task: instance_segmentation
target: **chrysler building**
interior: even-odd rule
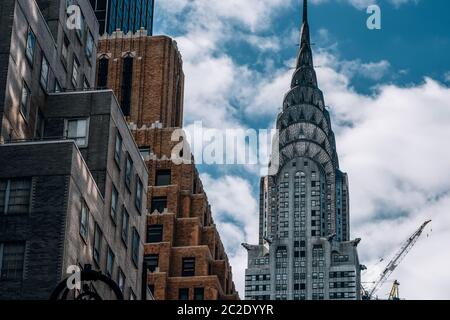
[[[269,167],[269,175],[261,179],[260,198],[259,245],[243,244],[248,252],[248,266],[246,270],[245,295],[248,300],[317,300],[340,299],[360,299],[360,266],[356,249],[360,239],[350,241],[349,214],[349,191],[347,174],[340,170],[334,134],[331,127],[330,116],[324,101],[323,93],[319,88],[313,62],[308,19],[308,0],[304,0],[300,47],[290,89],[285,96],[282,108],[276,122],[278,134],[274,142],[274,149]]]

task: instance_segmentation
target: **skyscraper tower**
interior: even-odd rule
[[[278,136],[274,143],[274,150],[268,176],[261,179],[260,229],[259,245],[243,245],[248,251],[248,268],[246,272],[246,299],[266,299],[287,300],[360,299],[360,267],[356,248],[360,239],[350,241],[348,180],[346,174],[340,171],[334,135],[331,126],[330,115],[325,105],[322,91],[318,87],[316,73],[314,68],[309,29],[307,0],[303,2],[303,23],[301,31],[301,42],[290,90],[285,96],[282,110],[277,119]]]
[[[148,31],[146,32],[150,37],[153,33],[154,0],[90,0],[92,6],[94,10],[100,26],[100,35],[109,34],[119,29],[125,33],[130,31],[135,32],[143,28]]]

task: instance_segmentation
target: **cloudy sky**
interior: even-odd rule
[[[310,0],[310,23],[315,62],[319,83],[331,112],[341,169],[349,174],[352,238],[363,238],[359,247],[360,261],[370,269],[363,275],[363,281],[373,281],[404,240],[426,219],[434,219],[431,225],[391,278],[399,280],[401,297],[408,299],[450,299],[450,57],[450,21],[447,16],[450,6],[449,0]],[[298,48],[301,13],[300,0],[157,0],[155,34],[166,34],[175,38],[183,56],[186,79],[185,108],[185,125],[189,126],[200,119],[207,128],[240,128],[271,129],[289,85]],[[246,253],[240,246],[241,242],[257,243],[258,223],[258,193],[260,172],[258,166],[218,165],[201,165],[202,178],[213,209],[213,213],[232,264],[234,279],[240,293],[244,298],[244,271],[246,264]],[[366,29],[367,5],[379,4],[382,11],[382,29],[378,31]],[[379,298],[385,298],[392,284],[392,280],[379,291]]]

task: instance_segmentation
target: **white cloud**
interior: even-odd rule
[[[256,200],[253,196],[251,185],[248,181],[240,177],[226,175],[216,179],[207,174],[202,174],[201,177],[210,202],[211,202],[213,215],[226,250],[233,268],[233,279],[242,298],[244,294],[244,280],[245,269],[247,265],[247,257],[246,252],[241,246],[242,242],[257,243],[258,239],[259,225],[258,205]]]
[[[450,71],[446,72],[444,75],[444,79],[446,82],[450,82]]]

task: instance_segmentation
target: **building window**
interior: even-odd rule
[[[84,91],[88,91],[90,89],[90,85],[87,78],[85,76],[84,78],[83,85],[83,89]]]
[[[195,258],[191,258],[183,258],[182,261],[182,276],[185,277],[195,276]]]
[[[0,213],[7,215],[13,215],[28,214],[30,205],[31,185],[31,179],[27,178],[28,179],[16,179],[0,180]]]
[[[36,38],[32,30],[29,28],[27,36],[26,52],[26,56],[28,60],[31,64],[33,64],[35,48],[36,44]]]
[[[131,190],[132,170],[132,167],[133,165],[131,157],[128,155],[126,160],[125,177],[125,184],[128,190]]]
[[[88,237],[89,225],[89,211],[85,201],[82,201],[81,204],[80,223],[80,234],[85,241],[87,241]]]
[[[104,56],[99,59],[98,73],[97,86],[100,89],[106,89],[107,87],[108,76],[109,60],[107,57]]]
[[[128,238],[129,220],[129,215],[126,209],[124,208],[123,207],[122,218],[121,237],[126,246],[127,244]]]
[[[47,59],[44,57],[46,56],[42,56],[41,66],[40,79],[40,83],[43,89],[46,90],[48,89],[48,83],[49,69],[49,65]]]
[[[189,289],[187,288],[180,288],[179,291],[179,300],[189,300]]]
[[[154,213],[155,211],[159,213],[163,213],[167,207],[167,197],[154,197],[153,196],[152,201],[151,213]]]
[[[166,186],[171,184],[171,170],[157,170],[156,174],[156,178],[155,185],[158,186]]]
[[[144,160],[148,157],[149,157],[151,152],[149,147],[142,147],[144,148],[139,148],[139,149],[141,156]]]
[[[75,119],[73,120],[67,120],[66,137],[69,139],[75,140],[76,143],[78,147],[86,147],[88,143],[87,135],[88,133],[88,120],[86,119]]]
[[[78,88],[78,84],[79,72],[80,65],[76,57],[74,56],[72,72],[72,83],[74,87],[74,88]]]
[[[25,119],[26,120],[28,120],[30,111],[30,98],[31,94],[30,90],[24,81],[23,84],[21,98],[20,111]]]
[[[130,116],[131,102],[132,81],[133,69],[133,57],[128,56],[124,58],[123,63],[122,83],[121,90],[121,106],[124,116]]]
[[[132,245],[132,259],[135,265],[138,266],[139,262],[139,256],[140,238],[139,234],[136,229],[137,228],[133,228]]]
[[[115,256],[111,248],[109,247],[108,246],[107,260],[106,271],[106,275],[111,278],[113,274],[113,270],[114,264]]]
[[[0,243],[0,281],[7,280],[22,280],[23,276],[23,270],[25,254],[25,242],[9,242],[7,243]]]
[[[139,177],[137,175],[136,180],[136,189],[135,204],[137,209],[138,209],[140,215],[142,208],[142,202],[143,186],[141,181]]]
[[[88,30],[87,35],[85,51],[87,57],[89,62],[93,55],[94,47],[94,39],[91,32],[89,31]]]
[[[118,274],[118,278],[117,282],[119,287],[123,294],[124,291],[125,283],[125,281],[126,278],[122,270],[119,268]]]
[[[122,146],[122,138],[119,132],[116,133],[115,147],[115,151],[114,158],[116,162],[119,166],[120,167],[121,154]]]
[[[150,243],[158,243],[163,241],[163,225],[149,225],[147,231],[147,242]]]
[[[76,31],[78,37],[81,42],[83,42],[84,33],[85,29],[85,19],[83,15],[81,14],[79,21],[79,25],[77,26]]]
[[[35,137],[38,138],[43,138],[44,135],[45,123],[44,117],[41,111],[39,109],[37,112],[37,117],[35,131]]]
[[[60,93],[62,90],[62,88],[58,80],[55,79],[55,83],[54,90],[55,93]]]
[[[111,199],[111,210],[110,215],[111,213],[111,218],[113,219],[114,223],[116,223],[118,207],[118,197],[119,197],[117,189],[116,190],[115,186],[112,186]]]
[[[153,272],[151,273],[155,272],[159,265],[159,255],[157,254],[152,254],[150,255],[146,255],[144,259],[146,263],[148,271]]]
[[[194,288],[194,300],[204,300],[204,288]]]
[[[64,67],[68,68],[67,67],[68,65],[69,53],[69,47],[70,43],[67,37],[65,36],[64,35],[63,43],[61,51],[61,57]]]
[[[98,224],[96,224],[95,227],[94,241],[93,248],[93,258],[94,260],[97,264],[98,265],[100,261],[101,252],[102,238],[102,232]]]

